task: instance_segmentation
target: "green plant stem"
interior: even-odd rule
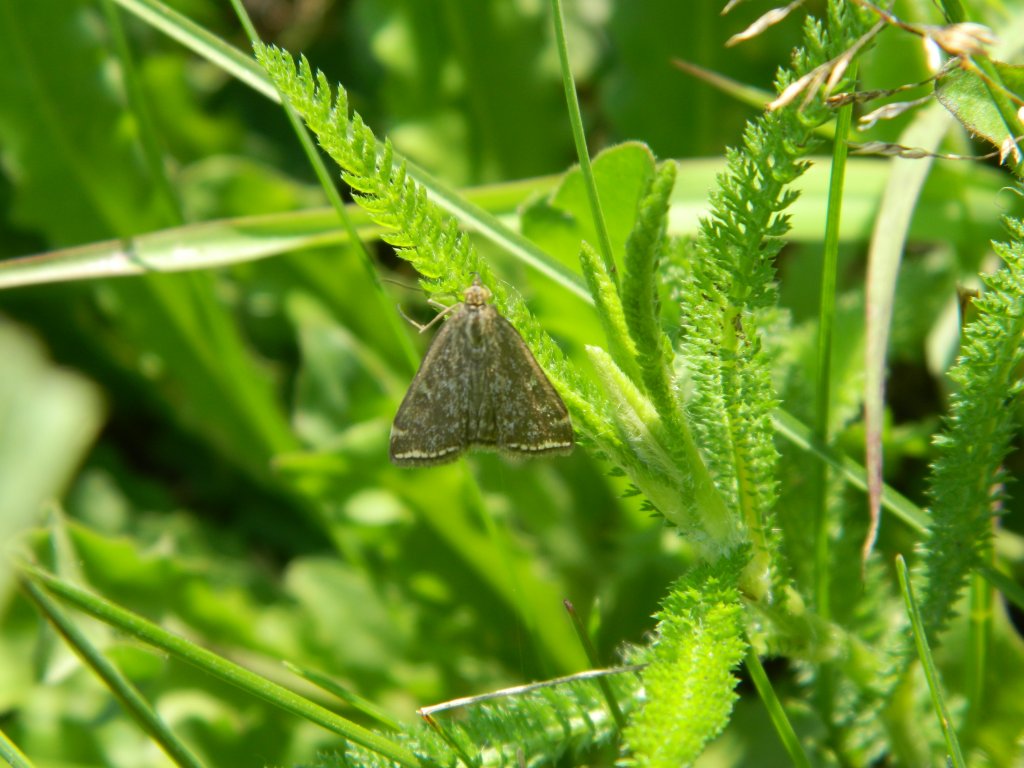
[[[985,692],[985,678],[988,667],[990,642],[993,618],[992,597],[992,587],[980,573],[975,572],[971,578],[967,661],[965,673],[965,682],[966,716],[964,726],[965,741],[970,744],[976,733],[982,717]]]
[[[952,23],[961,23],[967,20],[966,12],[960,0],[940,0],[940,4],[943,10],[945,17]]]
[[[914,596],[906,563],[903,557],[898,555],[896,559],[896,569],[907,612],[910,618],[916,647],[929,687],[934,708],[944,734],[952,765],[956,768],[965,768],[966,764],[945,702],[939,678],[924,629],[921,615]]]
[[[779,737],[793,764],[799,768],[810,768],[811,764],[790,721],[769,680],[753,646],[748,643],[745,661],[746,667]]]
[[[573,626],[590,663],[591,667],[596,668],[603,666],[595,648],[572,602],[564,599],[563,604],[572,621]],[[620,731],[625,728],[627,723],[609,683],[604,677],[598,677],[596,680],[609,707],[611,713]]]
[[[310,721],[351,741],[409,768],[425,768],[420,758],[404,747],[376,733],[366,729],[285,688],[180,637],[98,596],[71,584],[35,566],[23,564],[21,570],[24,576],[39,583],[52,593],[86,613],[118,629],[286,711]]]
[[[552,12],[556,41],[560,59],[563,81],[571,128],[582,175],[599,241],[598,246],[607,272],[617,281],[617,272],[612,248],[595,181],[588,151],[576,89],[569,62],[563,15],[560,0],[551,0]]]
[[[852,120],[852,105],[848,105],[839,110],[837,121],[829,189],[820,295],[819,319],[817,343],[814,436],[819,443],[826,446],[830,444],[831,373],[840,225],[847,154],[847,140]],[[816,492],[814,530],[815,550],[815,605],[821,620],[831,620],[830,533],[828,507],[829,467],[822,461],[816,465],[814,488]],[[833,707],[835,670],[827,663],[822,666],[819,678],[819,695],[823,720],[830,724]],[[856,78],[856,62],[851,67],[850,78]]]
[[[132,683],[101,653],[89,641],[86,637],[43,590],[29,578],[23,578],[21,582],[22,589],[81,659],[92,669],[140,726],[164,751],[177,765],[186,768],[202,768],[202,763],[168,727]]]

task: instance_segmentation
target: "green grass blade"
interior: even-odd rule
[[[0,261],[0,289],[57,282],[213,268],[265,258],[305,248],[351,242],[338,225],[335,212],[325,209],[310,210],[217,220],[145,233],[127,240],[109,240]],[[426,185],[437,204],[503,250],[590,304],[592,300],[580,276],[550,258],[544,251],[502,221],[515,215],[518,206],[531,195],[549,192],[561,177],[546,176],[455,191],[444,188],[422,169],[409,168]],[[960,240],[971,230],[975,236],[999,236],[998,210],[986,204],[1004,183],[996,173],[980,167],[969,175],[940,166],[927,185],[910,234],[919,239]],[[854,158],[849,162],[840,235],[843,242],[858,242],[871,223],[884,182],[879,161]],[[694,234],[700,217],[706,213],[706,194],[723,165],[721,160],[692,160],[680,162],[680,175],[687,183],[676,184],[670,214],[670,233],[680,235]],[[816,162],[797,184],[802,194],[794,205],[794,240],[813,243],[820,235],[820,219],[827,197],[826,161]],[[941,215],[940,190],[952,185],[962,190],[969,218],[962,219]],[[352,203],[347,208],[361,238],[375,237],[379,229]],[[1016,205],[1016,197],[1006,204]]]
[[[229,45],[215,35],[158,0],[114,0],[123,8],[214,64],[263,95],[274,101],[279,101],[279,95],[263,71],[249,54]]]
[[[578,637],[581,645],[585,652],[592,668],[598,668],[602,666],[600,657],[573,603],[567,599],[563,603]],[[620,730],[626,727],[626,721],[613,690],[607,680],[602,677],[597,677],[596,680],[608,705],[611,714]]]
[[[747,669],[780,739],[794,766],[798,768],[810,768],[811,764],[789,719],[771,684],[754,648],[748,645],[745,661]]]
[[[811,452],[838,472],[850,485],[863,491],[867,491],[867,473],[863,466],[847,456],[839,454],[815,440],[809,428],[786,411],[778,410],[773,414],[773,423],[778,433],[798,447]],[[926,534],[929,521],[927,513],[901,494],[888,486],[883,486],[881,499],[882,507],[893,514],[911,529],[920,534]]]
[[[138,275],[203,270],[266,258],[294,250],[348,242],[347,235],[338,227],[336,215],[329,208],[219,220],[148,232],[126,240],[108,240],[0,261],[0,290],[31,285]],[[361,214],[360,223],[364,232],[371,233],[377,229]]]
[[[0,758],[6,761],[11,768],[34,768],[33,763],[21,751],[13,741],[0,729]]]
[[[402,726],[386,712],[372,702],[350,691],[339,684],[332,678],[316,671],[285,661],[284,666],[294,673],[335,696],[390,730],[399,731]]]
[[[897,573],[901,591],[911,623],[917,649],[929,687],[934,707],[944,733],[952,764],[956,768],[965,768],[966,764],[946,705],[939,678],[924,629],[922,619],[914,596],[906,563],[902,556],[896,556]]]
[[[852,118],[852,106],[848,105],[840,110],[836,128],[837,139],[833,148],[827,215],[825,225],[824,259],[819,296],[819,314],[816,365],[816,398],[814,435],[822,445],[830,444],[830,418],[832,350],[836,308],[836,292],[840,227],[847,155],[846,140],[849,134]],[[819,463],[816,484],[817,496],[816,500],[815,541],[816,604],[821,617],[826,620],[830,617],[829,544],[827,512],[827,488],[828,464]],[[856,78],[855,65],[849,77]]]
[[[866,464],[869,496],[873,511],[879,507],[882,485],[882,431],[884,407],[884,378],[897,277],[911,221],[918,204],[919,196],[932,165],[930,160],[910,160],[895,158],[891,164],[891,172],[872,235],[868,261],[867,290],[865,389]],[[937,104],[921,113],[899,139],[902,144],[935,151],[951,124],[951,117]]]
[[[22,586],[24,591],[75,652],[101,679],[145,732],[152,738],[177,765],[187,768],[203,768],[201,762],[161,719],[134,685],[99,651],[40,587],[30,579],[23,579]]]
[[[422,768],[421,760],[405,748],[384,737],[346,719],[295,693],[174,634],[98,596],[31,565],[22,567],[24,576],[39,583],[48,591],[86,613],[116,628],[284,710],[306,719],[351,741],[409,768]]]

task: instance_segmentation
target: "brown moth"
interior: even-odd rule
[[[514,457],[571,453],[575,440],[567,409],[516,329],[489,303],[492,293],[476,277],[435,337],[395,416],[390,439],[390,460],[398,466],[428,466],[454,461],[465,449],[478,448]]]

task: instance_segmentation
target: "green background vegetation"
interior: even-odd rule
[[[0,0],[0,258],[51,253],[0,275],[0,535],[60,575],[363,724],[371,720],[290,671],[280,660],[321,673],[407,724],[420,706],[590,667],[561,603],[573,601],[606,664],[619,663],[623,646],[647,643],[670,584],[695,563],[695,552],[586,441],[570,458],[511,464],[489,454],[430,470],[398,470],[386,461],[389,423],[428,341],[400,319],[395,305],[425,322],[431,315],[411,267],[375,238],[375,226],[353,209],[374,266],[347,241],[279,105],[111,2]],[[336,83],[378,137],[483,208],[517,227],[575,272],[581,232],[569,215],[586,210],[578,174],[562,178],[575,160],[548,4],[537,0],[328,0],[296,3],[267,0],[249,8],[262,40],[306,57]],[[718,1],[580,2],[565,7],[572,64],[591,153],[612,147],[596,164],[613,225],[629,233],[648,155],[680,161],[668,222],[671,235],[694,236],[726,154],[760,110],[672,67],[675,57],[766,91],[804,36],[795,18],[734,49],[723,44],[766,9],[751,2],[722,18]],[[923,507],[933,444],[954,385],[944,376],[958,350],[957,290],[997,267],[989,240],[1008,238],[999,217],[1018,209],[1009,174],[982,163],[934,163],[911,220],[893,308],[884,440],[886,482]],[[40,619],[6,561],[0,569],[0,728],[38,765],[164,766],[169,761]],[[338,736],[151,649],[111,627],[73,614],[85,633],[141,690],[167,723],[209,766],[291,765],[339,747]],[[969,709],[968,742],[977,765],[1011,765],[1024,727],[1024,654],[1000,600],[991,609],[981,648],[963,618],[952,623],[936,653],[957,714]],[[837,448],[863,464],[865,253],[893,161],[853,157],[842,202],[831,417]],[[778,398],[790,413],[810,424],[830,144],[822,142],[792,210],[792,230],[777,261],[780,304],[791,325],[773,342]],[[838,478],[827,487],[836,567],[836,617],[875,641],[903,617],[896,590],[895,554],[914,559],[921,533],[887,515],[866,587],[859,579],[858,551],[867,529],[866,495]],[[535,318],[585,376],[593,376],[587,345],[605,345],[600,319],[579,297],[482,238],[474,243],[496,276],[522,295]],[[811,751],[815,763],[861,764],[883,753],[896,765],[938,764],[931,709],[914,709],[924,680],[909,676],[890,701],[891,742]],[[790,765],[763,705],[743,670],[732,722],[701,765]],[[774,645],[768,674],[800,737],[818,741],[828,719],[807,685],[817,660]],[[929,76],[919,39],[889,29],[860,65],[864,88],[893,87]],[[819,459],[782,438],[778,524],[784,532],[812,526],[816,498],[807,485]],[[221,39],[247,52],[250,45],[226,2],[179,0],[170,5]],[[1020,501],[1009,495],[997,548],[1003,566],[1021,573]],[[793,535],[783,545],[795,583],[806,588],[814,579],[809,539]],[[1024,3],[980,3],[996,28],[1021,28]],[[904,115],[852,140],[903,141],[914,115]],[[908,19],[939,22],[924,0],[896,7]],[[968,152],[969,141],[950,119],[945,151]],[[145,271],[138,276],[103,277],[106,264]],[[607,765],[616,755],[608,746],[585,757]],[[1011,454],[1003,467],[1008,479],[1018,473],[1020,459]],[[1020,410],[1008,399],[1008,424]]]

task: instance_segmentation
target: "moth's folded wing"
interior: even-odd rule
[[[466,448],[467,436],[466,376],[460,365],[458,350],[451,347],[457,334],[453,334],[453,323],[447,322],[440,329],[410,386],[394,419],[390,441],[390,456],[392,463],[401,466],[426,466],[453,461]]]
[[[573,429],[565,405],[515,328],[500,316],[496,325],[495,344],[500,362],[500,375],[489,376],[490,401],[494,403],[498,433],[497,447],[501,451],[515,455],[564,454],[572,451],[574,443]]]

